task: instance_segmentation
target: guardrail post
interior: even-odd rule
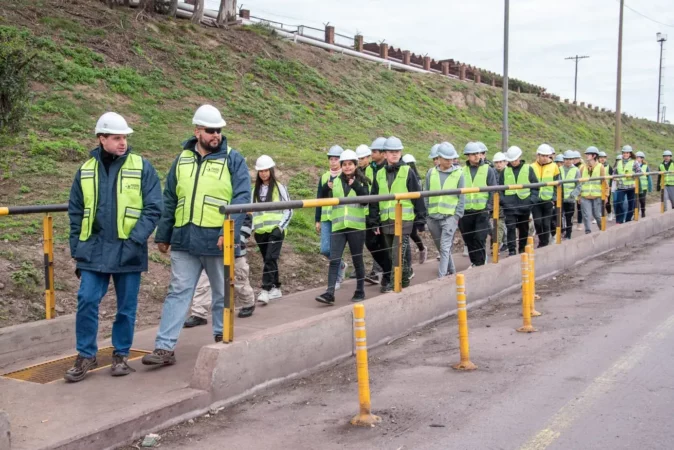
[[[499,254],[500,244],[498,234],[499,236],[499,227],[500,205],[500,196],[499,192],[494,192],[493,199],[493,220],[492,249],[492,260],[496,265],[499,261]]]
[[[636,177],[634,180],[635,180],[635,189],[634,210],[634,221],[637,222],[639,221],[640,203],[639,204],[640,186],[640,177]]]
[[[223,326],[223,343],[228,343],[233,342],[234,338],[235,293],[234,285],[235,281],[234,269],[235,265],[234,228],[234,221],[227,215],[223,225],[223,231],[224,243],[223,247],[224,277],[224,298],[225,302]]]
[[[469,371],[477,369],[477,366],[470,361],[469,342],[468,337],[467,308],[465,284],[465,278],[464,274],[456,274],[457,298],[457,315],[459,335],[460,351],[460,362],[452,367],[457,370]]]
[[[394,240],[394,259],[394,292],[398,293],[402,291],[402,274],[403,256],[402,252],[403,244],[403,235],[402,230],[403,226],[402,215],[402,204],[397,200],[395,208],[395,222],[394,231],[395,235]]]
[[[556,190],[557,199],[556,200],[556,213],[557,217],[556,232],[555,238],[556,240],[556,244],[561,244],[562,240],[562,223],[563,201],[563,186],[561,183],[557,185]]]
[[[53,229],[53,218],[48,212],[43,219],[43,241],[44,263],[45,291],[45,304],[46,320],[56,318],[55,305],[54,278],[54,266],[53,268],[54,256]]]
[[[608,184],[602,179],[602,192],[601,196],[602,200],[602,211],[601,222],[600,227],[601,231],[606,231],[606,224],[607,220],[606,213],[606,207],[608,192],[609,191]]]
[[[525,248],[525,252],[527,253],[529,261],[529,289],[530,305],[531,317],[537,317],[542,314],[535,309],[535,301],[541,299],[536,293],[535,262],[535,257],[533,243],[533,238],[528,238],[532,240]]]
[[[359,414],[352,418],[350,422],[352,425],[372,427],[376,423],[381,422],[381,418],[371,413],[371,403],[369,381],[369,375],[367,349],[366,331],[365,322],[365,307],[361,304],[356,304],[353,308],[355,345],[356,352],[357,375],[359,395]]]

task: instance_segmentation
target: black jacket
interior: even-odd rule
[[[505,196],[505,192],[501,192],[500,197],[500,204],[504,211],[504,214],[515,214],[520,215],[529,213],[533,204],[538,203],[539,199],[539,188],[532,188],[530,191],[530,196],[525,199],[520,199],[518,195]],[[539,182],[534,170],[529,165],[529,171],[528,180],[531,185]],[[524,164],[522,163],[516,167],[512,167],[509,163],[508,166],[512,168],[516,181]],[[505,170],[499,173],[498,181],[499,185],[505,185],[504,179],[505,175]]]

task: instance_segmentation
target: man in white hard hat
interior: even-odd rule
[[[143,357],[142,364],[157,366],[170,365],[176,362],[174,350],[197,283],[202,271],[206,271],[211,286],[212,296],[211,312],[214,342],[222,341],[223,325],[224,293],[223,239],[222,232],[224,217],[218,208],[231,204],[251,203],[251,190],[250,175],[243,156],[229,146],[222,130],[226,123],[218,109],[210,105],[202,105],[193,115],[194,136],[183,142],[183,149],[174,162],[167,176],[164,191],[164,207],[155,238],[159,251],[167,254],[170,249],[171,265],[171,278],[168,295],[165,299],[153,353]],[[241,248],[238,244],[235,249],[235,277],[240,279],[245,257],[241,257]],[[240,230],[245,218],[245,214],[234,214],[234,243],[240,243]],[[242,309],[255,310],[254,297]]]
[[[499,217],[497,230],[498,236],[498,241],[500,244],[499,252],[507,251],[506,237],[507,230],[506,232],[505,216],[502,208],[499,208]],[[507,165],[507,160],[505,154],[501,152],[497,152],[494,156],[493,161],[497,182],[502,173]]]
[[[642,218],[646,217],[646,201],[648,192],[652,192],[652,180],[650,175],[642,175],[639,179],[639,191],[637,208],[640,208]],[[650,169],[646,160],[645,152],[639,151],[636,154],[636,159],[640,166],[642,174],[649,173]]]
[[[547,246],[550,240],[552,219],[555,215],[556,187],[552,186],[548,186],[540,188],[538,202],[533,205],[532,212],[536,232],[539,242],[539,248]],[[538,147],[536,154],[536,161],[531,166],[535,173],[540,183],[547,182],[558,181],[560,177],[559,169],[557,165],[553,163],[552,158],[553,150],[551,146],[547,144],[543,144]]]
[[[488,150],[487,145],[480,141],[478,141],[474,143],[479,147],[480,151],[480,157],[481,161],[488,165],[490,168],[494,168],[493,162],[488,159],[487,154]]]
[[[368,146],[364,144],[362,144],[357,147],[355,151],[358,158],[358,167],[362,170],[366,177],[370,179],[370,182],[372,182],[373,175],[374,173],[373,168],[371,165],[371,156],[372,152]]]
[[[563,199],[563,223],[562,225],[563,239],[571,239],[573,228],[573,218],[580,193],[581,187],[579,183],[565,183],[562,185]],[[572,163],[575,159],[575,155],[572,150],[568,150],[563,154],[564,164],[560,169],[561,181],[572,181],[580,178],[580,170]]]
[[[501,205],[504,211],[506,221],[509,256],[524,252],[529,232],[529,221],[532,205],[538,202],[539,188],[530,188],[532,189],[506,190],[501,197]],[[537,177],[530,165],[521,162],[522,150],[516,146],[511,146],[506,153],[508,165],[499,177],[499,184],[504,186],[532,184],[538,183]]]
[[[635,178],[622,177],[616,179],[616,197],[614,202],[616,218],[616,224],[620,224],[631,221],[633,217],[636,202],[635,193]],[[616,163],[615,170],[616,175],[627,175],[640,174],[641,170],[640,165],[637,161],[632,147],[626,144],[621,150],[622,158]]]
[[[117,300],[117,312],[112,331],[113,352],[111,370],[112,376],[122,376],[134,371],[126,364],[133,339],[141,274],[148,269],[147,241],[154,230],[162,210],[161,186],[156,172],[150,162],[131,151],[126,139],[133,131],[122,116],[112,111],[102,115],[96,125],[97,147],[90,152],[91,157],[77,171],[70,192],[68,211],[70,222],[70,253],[76,262],[76,273],[80,281],[75,327],[77,356],[74,366],[65,373],[64,378],[70,382],[78,382],[85,378],[88,371],[97,367],[97,340],[100,302],[106,293],[111,277],[114,283]]]
[[[671,204],[671,207],[674,208],[674,165],[672,162],[672,151],[666,149],[663,153],[663,161],[659,166],[659,172],[668,172],[663,175],[658,175],[657,184],[657,190],[660,191],[664,189],[664,195],[665,197],[664,202],[666,206],[668,199]]]

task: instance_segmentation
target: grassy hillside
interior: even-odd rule
[[[287,42],[260,26],[222,30],[197,27],[188,22],[159,16],[139,22],[134,11],[121,7],[113,11],[94,0],[5,0],[0,3],[0,38],[18,41],[36,53],[37,65],[29,118],[20,134],[0,137],[0,205],[66,202],[73,174],[94,144],[93,127],[100,113],[113,109],[126,117],[135,131],[130,141],[135,150],[151,160],[164,177],[182,142],[192,132],[191,117],[196,106],[208,102],[220,107],[228,123],[226,134],[231,145],[245,154],[250,168],[259,154],[273,155],[294,198],[313,197],[317,175],[325,169],[324,151],[335,142],[351,149],[380,135],[399,135],[406,147],[425,167],[429,148],[433,143],[448,139],[460,149],[468,140],[482,140],[494,151],[500,146],[501,92],[490,87],[458,82],[436,76],[394,72],[370,63]],[[562,150],[596,145],[604,150],[613,147],[612,116],[530,96],[511,94],[511,142],[531,153],[543,140]],[[15,258],[10,271],[24,266],[13,254],[28,245],[33,255],[40,230],[40,217],[0,218],[0,257]],[[296,214],[288,240],[298,258],[287,263],[300,279],[317,261],[317,238],[313,230],[313,210]],[[666,145],[672,146],[672,127],[631,119],[624,121],[624,140],[656,157]],[[64,214],[56,217],[57,242],[64,244],[68,226]],[[152,259],[160,265],[166,262],[155,252]]]

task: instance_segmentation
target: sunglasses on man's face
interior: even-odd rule
[[[221,132],[222,128],[204,128],[203,131],[207,134],[221,134]]]

